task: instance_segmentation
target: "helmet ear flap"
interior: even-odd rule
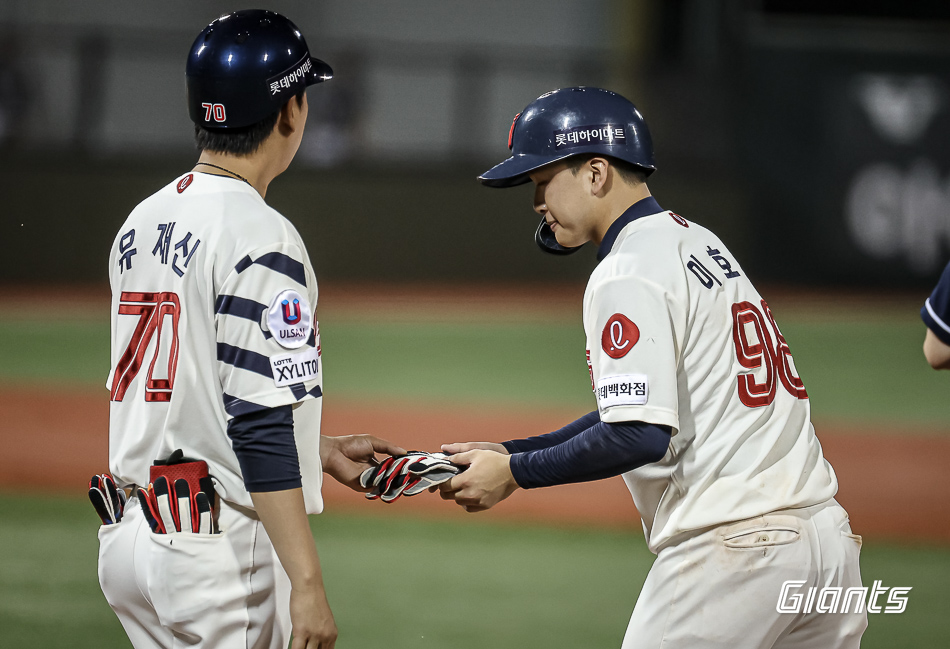
[[[535,239],[539,247],[545,252],[556,255],[568,255],[577,252],[583,246],[571,247],[567,247],[563,246],[557,242],[554,232],[548,224],[545,219],[542,219],[536,232]]]

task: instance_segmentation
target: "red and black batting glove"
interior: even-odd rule
[[[206,493],[202,490],[193,493],[187,479],[177,479],[172,490],[167,478],[161,475],[146,489],[139,488],[137,495],[146,519],[154,533],[169,534],[178,532],[204,534],[213,534],[217,532],[213,519],[211,505]]]
[[[408,471],[408,467],[413,461],[413,455],[407,455],[397,458],[382,476],[379,482],[366,497],[370,499],[377,497],[384,502],[391,503],[398,499],[410,485],[418,479]]]
[[[92,477],[89,482],[89,497],[104,526],[117,523],[122,519],[126,500],[125,490],[118,489],[112,477],[108,474],[99,474]]]
[[[413,496],[450,479],[465,468],[454,464],[443,453],[429,453],[411,450],[406,456],[386,458],[378,465],[365,470],[360,477],[360,483],[365,488],[372,488],[366,495],[366,499],[379,499],[387,503],[393,502],[402,496]]]
[[[158,513],[157,499],[155,496],[152,483],[146,488],[137,487],[136,494],[144,515],[153,533],[165,534],[166,530]]]

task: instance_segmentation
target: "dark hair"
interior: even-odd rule
[[[278,119],[280,111],[278,110],[258,122],[247,127],[235,129],[209,129],[195,124],[195,145],[198,150],[229,154],[239,156],[245,156],[256,152],[273,131]],[[298,105],[302,105],[304,93],[302,89],[296,96]]]
[[[611,165],[615,168],[621,178],[628,183],[633,184],[640,184],[645,183],[648,175],[642,168],[633,164],[611,156],[592,153],[570,157],[564,161],[575,176],[582,166],[592,159],[598,157],[607,159]]]

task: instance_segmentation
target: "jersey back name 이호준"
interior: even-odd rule
[[[591,275],[584,298],[584,318],[591,378],[602,422],[642,421],[674,428],[668,454],[660,461],[631,471],[623,475],[642,518],[648,545],[654,552],[704,529],[782,509],[812,506],[834,497],[838,481],[823,454],[811,423],[807,392],[795,368],[791,353],[770,309],[727,248],[712,232],[671,212],[661,210],[651,197],[633,207],[610,229],[601,246],[601,262]]]
[[[319,450],[322,385],[319,330],[314,315],[318,297],[316,281],[304,244],[293,225],[269,206],[250,185],[232,178],[189,172],[137,205],[119,231],[110,254],[112,367],[107,384],[110,394],[110,469],[120,485],[148,485],[150,463],[181,447],[186,455],[207,461],[222,498],[245,507],[253,507],[226,429],[231,418],[266,408],[293,405],[294,432],[307,511],[318,514],[322,508]]]

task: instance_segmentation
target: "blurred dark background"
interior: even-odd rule
[[[807,286],[925,287],[933,284],[950,253],[950,3],[944,1],[662,0],[301,1],[277,0],[260,5],[284,13],[299,25],[315,55],[331,63],[337,75],[331,82],[310,89],[311,112],[304,143],[290,171],[273,183],[266,199],[299,227],[321,280],[515,282],[583,280],[596,262],[592,250],[565,259],[542,255],[532,240],[537,218],[530,210],[530,188],[499,191],[480,187],[474,176],[507,156],[506,139],[512,116],[544,91],[571,85],[596,85],[616,90],[638,104],[653,132],[659,169],[649,183],[660,204],[717,231],[755,279]],[[217,0],[118,1],[0,0],[0,284],[105,283],[108,251],[118,227],[135,204],[191,167],[197,155],[185,106],[184,60],[192,39],[214,17],[243,6]]]

